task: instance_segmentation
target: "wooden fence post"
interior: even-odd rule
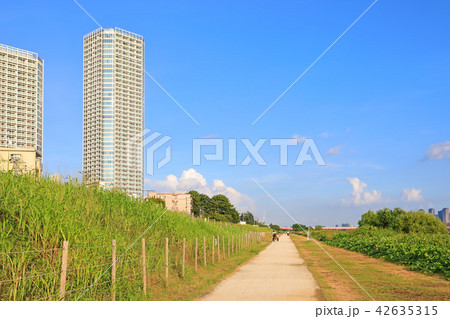
[[[186,250],[186,238],[183,238],[183,242],[182,255],[182,277],[186,276],[185,275],[185,266]]]
[[[146,253],[145,242],[145,238],[142,238],[142,262],[143,280],[143,291],[146,296],[147,289],[146,274]]]
[[[165,286],[168,287],[169,269],[169,240],[166,236],[165,241]]]
[[[207,258],[206,251],[207,253],[206,244],[206,238],[204,235],[203,246],[204,254],[203,252],[204,258],[204,265],[206,268],[207,264]]]
[[[221,259],[220,250],[220,236],[217,236],[217,249],[218,261],[219,263]]]
[[[231,251],[233,255],[234,253],[234,235],[232,235],[232,236]]]
[[[197,274],[198,270],[198,239],[196,236],[195,243],[195,271]]]
[[[116,241],[114,238],[112,241],[112,269],[111,278],[112,294],[112,298],[111,296],[112,301],[115,301],[115,295],[116,291],[115,290],[116,272]]]
[[[212,264],[214,264],[215,254],[215,236],[213,236],[212,241]]]
[[[225,244],[225,238],[223,234],[222,238],[223,254],[223,259],[226,259]]]
[[[60,300],[63,301],[65,300],[65,292],[67,273],[67,265],[68,253],[69,245],[68,241],[64,241],[63,244],[62,262],[61,267],[60,286]]]

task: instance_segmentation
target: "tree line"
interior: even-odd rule
[[[194,190],[193,190],[188,193],[191,194],[192,202],[192,209],[191,211],[195,216],[200,217],[213,219],[219,221],[238,223],[240,220],[240,215],[234,206],[226,196],[221,194],[215,195],[211,197],[205,194],[202,194]]]
[[[259,222],[257,218],[249,211],[240,214],[231,202],[227,196],[220,194],[209,197],[208,195],[200,193],[197,191],[193,190],[189,192],[192,199],[192,207],[191,211],[196,217],[209,218],[214,220],[234,223],[243,222],[247,224],[254,225],[265,226],[264,224]]]
[[[445,225],[437,218],[431,214],[420,211],[406,211],[400,208],[388,209],[390,208],[384,208],[376,211],[370,210],[363,214],[358,222],[359,227],[374,227],[384,229],[389,229],[403,233],[438,233],[447,234],[448,232]],[[298,231],[307,230],[308,226],[301,224],[292,224],[293,231]],[[319,225],[315,225],[315,230],[321,230],[323,227]]]
[[[404,233],[438,233],[447,234],[448,232],[446,226],[432,214],[426,213],[422,211],[406,211],[400,208],[389,209],[388,207],[383,209],[380,209],[376,212],[370,210],[361,216],[361,219],[358,223],[360,227],[365,226],[370,226],[379,228],[390,229]]]

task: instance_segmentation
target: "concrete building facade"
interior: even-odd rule
[[[42,175],[42,160],[39,154],[36,150],[32,149],[20,148],[6,148],[0,147],[0,171],[13,171],[17,173],[35,173],[39,176]]]
[[[449,208],[444,208],[438,212],[438,216],[441,221],[445,224],[450,224],[450,215]]]
[[[181,212],[191,215],[192,201],[191,194],[187,193],[164,193],[148,192],[147,198],[157,198],[162,199],[165,203],[165,207],[169,210]]]
[[[0,44],[0,133],[1,167],[9,167],[33,169],[38,168],[41,172],[42,162],[43,140],[43,125],[44,61],[38,57],[37,53]]]
[[[119,28],[98,29],[84,36],[83,107],[83,180],[88,183],[97,183],[102,186],[123,189],[131,196],[142,197],[143,193],[143,180],[144,160],[142,135],[144,127],[144,41],[142,36]]]

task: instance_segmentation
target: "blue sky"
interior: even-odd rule
[[[265,212],[267,221],[287,225],[294,223],[250,178],[255,179],[301,223],[331,225],[357,222],[361,214],[370,209],[399,206],[406,209],[450,207],[449,181],[450,177],[450,107],[450,41],[448,36],[450,3],[442,1],[379,1],[257,123],[251,124],[373,1],[145,1],[84,1],[79,3],[104,27],[118,27],[143,35],[146,43],[145,67],[201,125],[196,125],[150,78],[146,76],[146,127],[171,137],[172,161],[148,178],[146,188],[177,188],[191,177],[201,175],[206,182],[200,189],[214,193],[223,189],[234,198],[238,207],[250,207],[260,219]],[[3,3],[0,27],[0,43],[36,52],[45,60],[44,161],[47,172],[76,175],[82,166],[82,37],[98,27],[72,0],[59,1],[24,1]],[[294,136],[313,138],[327,165],[322,167],[309,162],[300,167],[293,164],[301,146],[290,148],[289,166],[282,167],[277,163],[278,149],[265,144],[260,152],[270,165],[228,166],[226,162],[203,162],[201,166],[192,167],[192,139],[204,137],[224,138],[248,138],[254,143],[260,138],[290,138]],[[238,148],[238,160],[242,161],[247,154],[241,144]]]

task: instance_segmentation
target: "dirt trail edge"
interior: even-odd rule
[[[271,243],[268,247],[241,267],[230,277],[224,280],[212,291],[201,298],[202,301],[277,301],[289,300],[304,301],[324,300],[323,299],[320,289],[294,245],[289,236],[282,235],[279,242]]]

